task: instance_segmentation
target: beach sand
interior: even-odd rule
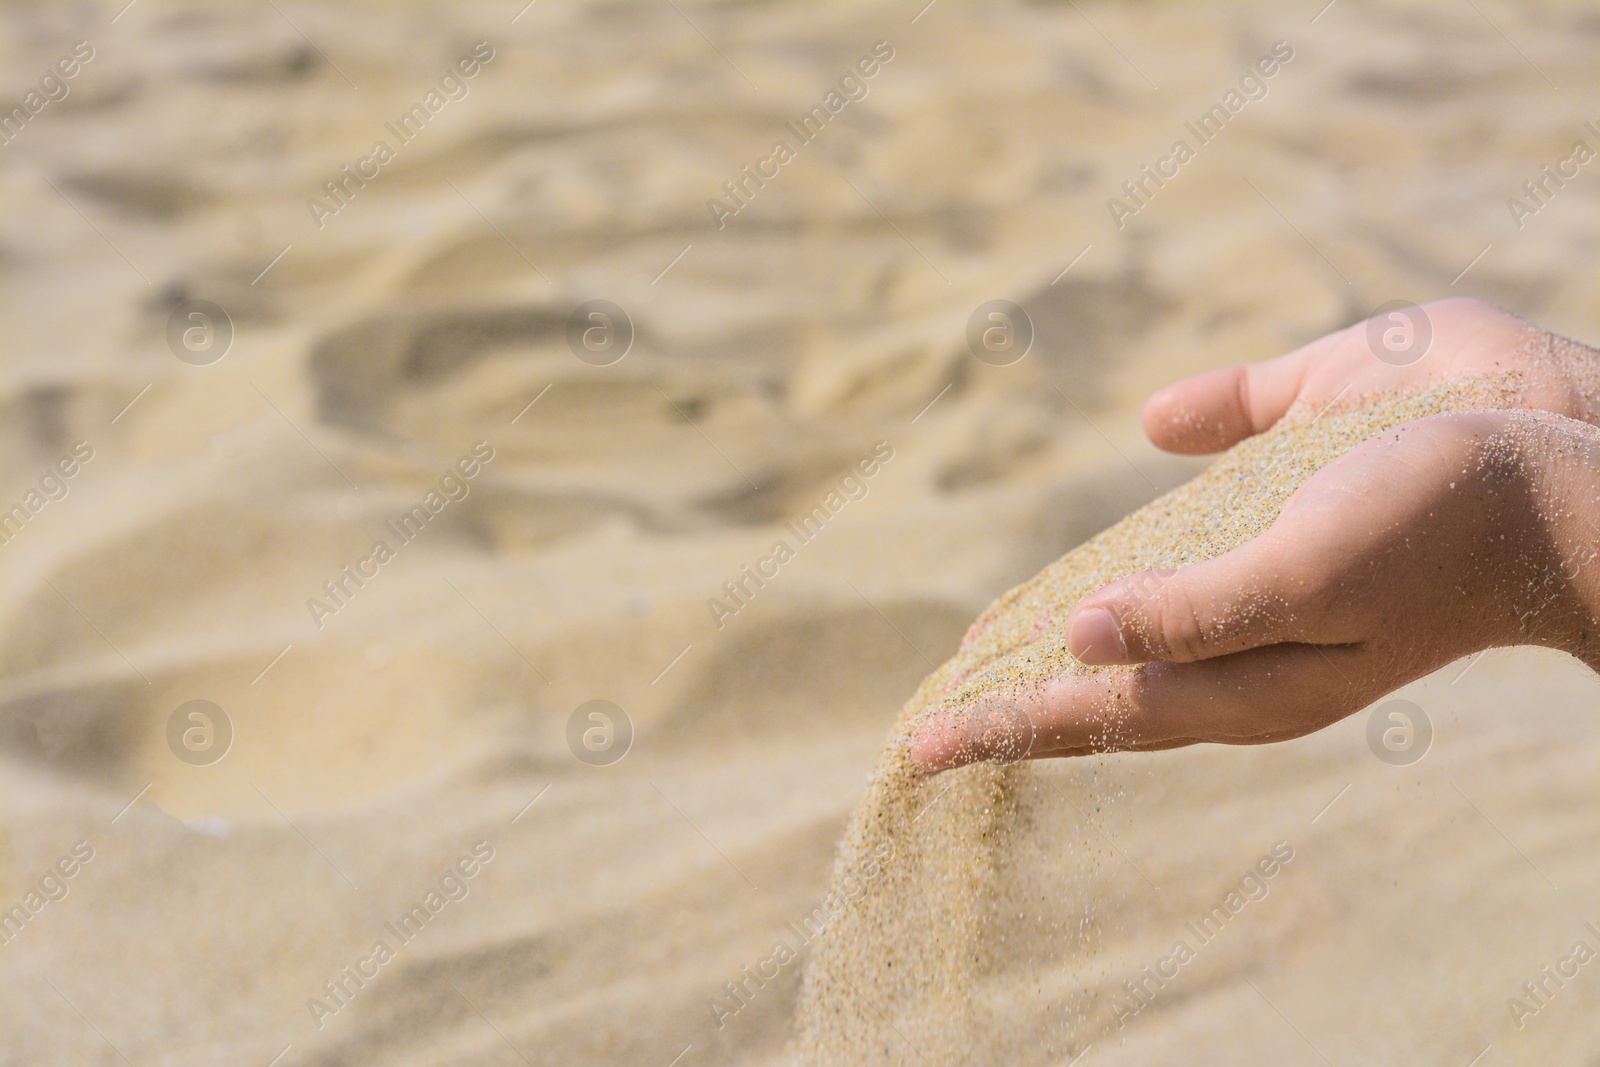
[[[1173,377],[1288,350],[1396,299],[1475,294],[1579,339],[1596,339],[1600,194],[1576,180],[1516,229],[1505,200],[1585,134],[1600,24],[1579,9],[1402,7],[1150,6],[591,7],[134,4],[0,11],[0,100],[18,99],[82,39],[95,55],[0,154],[0,314],[8,341],[0,390],[0,508],[22,500],[83,441],[94,453],[0,550],[0,911],[62,885],[0,948],[0,1064],[774,1064],[784,1062],[810,945],[722,1016],[713,1008],[825,899],[840,838],[899,710],[987,603],[1205,465],[1156,453],[1138,434],[1138,402]],[[1366,715],[1284,746],[1099,757],[1029,769],[1083,810],[1035,792],[1002,796],[1026,874],[1055,878],[983,970],[967,1011],[999,1035],[989,1063],[1067,1062],[1086,1020],[1283,840],[1295,857],[1162,994],[1079,1064],[1445,1062],[1580,1063],[1595,1044],[1600,993],[1587,967],[1518,1030],[1505,1003],[1600,921],[1594,678],[1558,654],[1508,650],[1407,687],[1436,729],[1431,752],[1408,768],[1380,763],[1365,744]],[[1296,51],[1258,99],[1119,230],[1105,203],[1281,39]],[[894,53],[855,100],[719,230],[706,205],[882,40]],[[307,204],[482,41],[495,56],[319,228]],[[1000,298],[1029,310],[1034,348],[1010,367],[976,361],[963,340],[974,308]],[[597,298],[624,306],[636,327],[632,351],[608,367],[574,358],[567,317]],[[633,746],[612,766],[585,766],[566,739],[573,709],[600,698],[624,709]],[[165,332],[186,300],[212,301],[232,319],[232,347],[207,367],[176,359]],[[213,701],[233,728],[226,756],[203,766],[175,756],[168,721],[187,700]],[[494,453],[412,541],[388,533],[482,442]],[[307,608],[383,538],[395,551],[329,614]],[[761,587],[742,578],[782,541],[792,550]],[[388,928],[421,904],[429,920],[404,941]],[[788,528],[821,505],[830,518],[804,541]]]
[[[1054,1062],[1075,1057],[1121,1032],[1165,993],[1251,902],[1264,900],[1297,851],[1287,837],[1273,843],[1268,862],[1222,911],[1197,913],[1200,925],[1178,928],[1164,955],[1120,987],[1078,970],[1095,961],[1088,937],[1108,917],[1097,895],[1064,896],[1074,850],[1056,850],[1047,828],[1090,819],[1099,791],[1058,781],[1049,766],[1022,761],[1042,744],[1026,710],[1046,683],[1065,674],[1132,673],[1135,667],[1085,668],[1066,648],[1065,616],[1080,598],[1112,580],[1145,571],[1156,585],[1175,569],[1216,557],[1264,532],[1306,478],[1365,440],[1418,418],[1518,406],[1518,375],[1502,375],[1332,404],[1296,405],[1274,428],[1231,449],[1208,470],[1093,538],[998,599],[975,620],[954,656],[926,678],[902,711],[844,836],[823,910],[797,933],[812,940],[797,1025],[796,1058],[806,1064]],[[934,776],[912,758],[918,746],[967,761],[995,749],[1000,757]],[[1116,705],[1105,705],[1093,744],[1104,753],[1130,745]],[[985,1008],[1013,998],[1029,1000],[1035,1024],[1020,1041],[1009,1014]]]

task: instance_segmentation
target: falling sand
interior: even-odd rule
[[[1076,802],[1044,776],[1040,763],[989,761],[926,778],[913,765],[909,742],[919,723],[933,714],[965,715],[973,731],[1016,736],[1023,725],[1009,701],[1057,675],[1128,667],[1086,668],[1068,653],[1063,621],[1077,599],[1110,581],[1136,572],[1188,565],[1227,552],[1268,528],[1296,488],[1324,465],[1377,433],[1425,416],[1505,406],[1518,389],[1514,375],[1463,381],[1318,411],[1292,410],[1274,429],[1237,445],[1202,474],[1088,541],[993,603],[972,625],[955,656],[926,678],[904,707],[839,846],[830,900],[844,901],[813,945],[797,1015],[794,1058],[805,1065],[950,1064],[1031,1062],[1045,1050],[1008,1047],[1017,1039],[1018,995],[1036,999],[1059,1043],[1049,1059],[1064,1063],[1103,1034],[1105,1021],[1083,976],[1071,974],[1074,952],[1093,937],[1098,900],[1065,898],[1061,883],[1046,878],[1051,831],[1028,829],[1055,809],[1082,812],[1098,803],[1080,787]],[[1119,748],[1115,716],[1107,712],[1101,748]],[[1014,980],[1031,965],[1028,982]]]

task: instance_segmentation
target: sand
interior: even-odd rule
[[[1052,891],[1058,855],[1040,869],[1034,854],[1051,843],[1027,839],[1096,803],[1092,788],[1055,786],[1025,759],[1035,739],[1019,699],[1059,675],[1134,670],[1130,667],[1085,668],[1067,651],[1064,621],[1078,598],[1106,583],[1135,573],[1181,567],[1220,555],[1265,531],[1297,488],[1321,467],[1376,434],[1429,415],[1511,407],[1522,401],[1516,376],[1512,375],[1456,382],[1385,398],[1359,398],[1291,410],[1273,429],[1237,445],[1200,476],[1142,508],[1002,596],[973,622],[956,655],[927,677],[903,709],[842,842],[824,916],[805,978],[798,1018],[797,1059],[803,1064],[957,1064],[990,1061],[1013,1041],[1008,1020],[987,1009],[987,988],[1014,965],[1021,945],[1035,968],[1053,967],[1031,1010],[1051,1013],[1060,1031],[1048,1036],[1069,1059],[1118,1028],[1117,988],[1100,989],[1078,967],[1087,955],[1074,942],[1099,918],[1104,901],[1060,896]],[[956,735],[999,746],[1008,756],[929,777],[912,760],[911,737],[932,716],[950,716]],[[1125,745],[1113,706],[1095,745],[1109,752]]]
[[[18,501],[83,440],[95,453],[0,556],[0,909],[10,908],[86,841],[94,855],[0,952],[0,1064],[415,1066],[782,1064],[811,948],[792,931],[828,894],[836,851],[899,709],[994,598],[1205,466],[1157,454],[1137,429],[1141,399],[1181,375],[1285,352],[1398,298],[1478,295],[1580,340],[1600,338],[1600,195],[1589,170],[1517,230],[1505,201],[1581,137],[1600,87],[1594,15],[1579,6],[1467,5],[1282,5],[951,4],[859,5],[533,4],[408,5],[135,3],[0,8],[0,101],[16,100],[81,39],[96,55],[0,155],[0,506]],[[1519,1030],[1504,1002],[1584,933],[1600,872],[1595,679],[1563,656],[1516,651],[1455,665],[1403,692],[1434,718],[1433,750],[1410,768],[1380,764],[1365,745],[1365,715],[1287,745],[1098,757],[1027,770],[1075,801],[1008,795],[1019,879],[1054,873],[1028,939],[981,966],[971,1013],[1005,1031],[991,1063],[1062,1065],[1087,1019],[1283,839],[1296,856],[1159,998],[1077,1064],[1322,1064],[1301,1033],[1335,1063],[1500,1063],[1583,1064],[1600,1039],[1600,997],[1589,968]],[[1297,50],[1270,90],[1119,231],[1105,202],[1280,37]],[[881,39],[896,56],[827,131],[719,231],[705,203]],[[318,230],[306,202],[484,38],[497,54],[428,130]],[[496,451],[459,499],[318,630],[305,605],[481,441]],[[707,607],[881,441],[895,457],[720,630]],[[319,1029],[307,1005],[483,841],[494,858]],[[1024,304],[1038,327],[1033,351],[1007,368],[978,363],[964,344],[972,309],[995,298]],[[638,326],[633,351],[609,368],[581,363],[566,345],[566,316],[592,298],[626,305]],[[173,307],[190,296],[223,305],[236,326],[231,351],[210,367],[179,362],[164,338]],[[595,698],[625,709],[635,740],[620,763],[589,767],[567,747],[568,717]],[[201,698],[226,710],[235,736],[215,765],[183,763],[166,740],[173,710]],[[731,1018],[711,1008],[782,940],[799,951]]]

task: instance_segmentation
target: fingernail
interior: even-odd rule
[[[1068,646],[1073,655],[1086,665],[1103,665],[1126,662],[1128,651],[1115,618],[1109,610],[1096,607],[1077,613],[1068,632]]]

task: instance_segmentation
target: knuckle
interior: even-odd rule
[[[1112,590],[1112,600],[1120,618],[1131,618],[1136,616],[1157,599],[1166,580],[1158,571],[1144,570],[1121,580]]]
[[[1205,658],[1209,651],[1207,638],[1202,618],[1192,599],[1180,589],[1169,589],[1167,595],[1157,598],[1146,613],[1149,640],[1153,651],[1160,653],[1175,661],[1186,662]]]
[[[1478,321],[1488,319],[1511,320],[1516,317],[1499,306],[1476,297],[1454,297],[1428,303],[1422,306],[1430,314],[1445,316],[1458,316],[1463,319]]]
[[[1351,623],[1360,617],[1361,598],[1353,595],[1360,589],[1350,589],[1340,577],[1329,571],[1311,571],[1292,591],[1292,597],[1280,597],[1276,608],[1293,627],[1305,627],[1308,635],[1315,639],[1327,630],[1343,631],[1351,629]]]

